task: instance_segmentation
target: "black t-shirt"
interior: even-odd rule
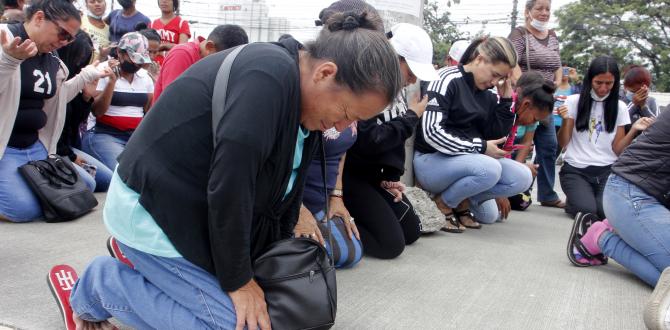
[[[53,53],[39,54],[23,61],[20,66],[21,74],[21,87],[20,98],[17,115],[9,141],[8,146],[15,148],[26,148],[35,143],[38,139],[38,131],[46,125],[47,120],[47,116],[43,109],[45,100],[54,96],[57,92],[56,79],[60,64],[58,57]],[[9,28],[13,35],[25,40],[29,38],[23,24],[18,23],[8,25]]]

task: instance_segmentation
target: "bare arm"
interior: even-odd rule
[[[568,117],[568,110],[565,104],[558,108],[559,113],[563,120],[562,126],[559,130],[558,135],[558,143],[561,148],[565,148],[571,139],[575,123],[575,119]]]
[[[555,86],[559,86],[560,85],[562,81],[563,73],[562,67],[560,67],[556,70],[555,75],[555,81],[554,79]]]
[[[103,91],[99,95],[95,97],[92,107],[92,112],[94,116],[98,117],[104,115],[109,108],[115,87],[116,77],[110,77],[108,83],[105,87]]]
[[[614,140],[612,144],[612,148],[615,154],[618,156],[630,145],[639,132],[643,131],[647,128],[654,122],[654,118],[640,118],[632,125],[630,131],[626,134],[623,126],[618,126]]]
[[[189,36],[188,35],[184,33],[180,33],[179,38],[179,42],[178,42],[179,44],[183,43],[187,43],[189,38]]]
[[[526,146],[525,148],[519,149],[515,158],[515,160],[521,163],[524,163],[530,152],[534,136],[535,131],[527,131],[524,135],[520,144]]]

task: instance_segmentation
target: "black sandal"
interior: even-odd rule
[[[450,224],[456,228],[451,228],[446,226],[446,225],[441,228],[442,231],[453,233],[463,233],[465,230],[461,228],[461,224],[458,220],[454,215],[453,213],[448,213],[450,214],[445,214],[445,220],[446,220],[448,224]]]
[[[471,212],[469,208],[464,210],[454,210],[454,213],[457,218],[458,216],[459,223],[460,223],[464,226],[469,229],[481,229],[482,225],[475,220],[474,216]],[[469,216],[476,225],[467,225],[460,221],[460,218],[465,216]]]
[[[591,255],[581,241],[582,237],[593,223],[600,220],[595,215],[587,213],[583,214],[581,212],[576,215],[569,239],[567,249],[567,255],[570,262],[577,267],[587,267],[597,265],[594,261],[598,260],[602,266],[608,263],[608,258],[601,253],[596,255]],[[578,260],[574,253],[575,249],[587,262],[585,263]]]

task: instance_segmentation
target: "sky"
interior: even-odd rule
[[[513,0],[461,0],[460,4],[454,5],[450,8],[446,7],[447,0],[437,0],[442,9],[448,9],[451,13],[452,20],[456,22],[459,29],[464,32],[469,32],[472,36],[482,30],[482,21],[487,20],[503,21],[508,24],[496,24],[490,23],[486,25],[485,32],[495,35],[505,36],[509,35],[509,18],[512,8]],[[319,29],[314,26],[314,21],[322,9],[329,5],[335,0],[265,0],[269,7],[271,16],[279,16],[289,18],[293,27],[289,32],[302,41],[313,38]],[[156,18],[159,14],[157,7],[156,0],[137,0],[137,8],[152,18]],[[566,4],[577,0],[552,0],[552,12]],[[181,0],[183,12],[187,14],[189,2],[209,1],[207,0]],[[422,1],[420,0],[367,0],[373,4],[377,1],[394,2],[401,3],[409,1]],[[518,0],[522,16],[526,0]],[[238,0],[226,0],[232,5],[241,2]],[[114,8],[120,8],[117,3]],[[109,8],[109,2],[114,0],[107,0]],[[201,34],[208,34],[207,31]],[[554,26],[558,25],[554,21]]]

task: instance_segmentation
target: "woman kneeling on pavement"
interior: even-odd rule
[[[356,219],[365,253],[377,258],[390,259],[399,256],[404,250],[405,246],[414,243],[420,236],[421,228],[420,221],[410,201],[404,193],[404,186],[400,179],[404,172],[405,158],[405,141],[412,136],[421,117],[426,109],[427,97],[420,98],[418,94],[408,96],[404,89],[392,104],[376,117],[358,123],[358,139],[347,155],[343,176],[345,205]],[[405,23],[401,23],[392,27],[390,42],[398,54],[404,87],[416,83],[417,78],[426,81],[433,81],[439,78],[432,64],[433,47],[430,38],[426,32],[417,26]]]
[[[627,148],[613,164],[603,192],[603,209],[608,220],[598,221],[598,217],[591,214],[580,215],[575,222],[568,245],[568,256],[571,262],[578,266],[602,265],[610,257],[625,267],[650,286],[656,286],[663,271],[670,266],[670,112],[666,111]]]
[[[64,127],[66,112],[66,104],[71,100],[84,88],[85,84],[97,80],[104,74],[110,75],[112,71],[100,72],[92,65],[85,67],[78,75],[67,81],[68,69],[55,52],[59,48],[66,46],[74,40],[81,23],[79,12],[68,0],[40,0],[33,2],[26,12],[27,18],[26,23],[4,24],[0,25],[0,42],[2,46],[0,53],[0,103],[4,109],[0,113],[0,218],[15,222],[26,222],[39,219],[44,215],[38,199],[17,169],[30,161],[46,159],[47,155],[56,153],[58,140]],[[74,167],[80,176],[90,176],[82,167]],[[87,181],[91,190],[95,189],[95,181]]]
[[[214,54],[199,61],[167,87],[127,144],[109,190],[103,215],[106,226],[134,268],[109,257],[97,257],[87,268],[72,290],[71,303],[75,323],[103,323],[112,317],[133,328],[180,329],[225,328],[271,329],[263,290],[254,279],[253,261],[272,243],[292,236],[300,207],[305,176],[321,132],[334,127],[342,130],[354,121],[368,119],[379,113],[399,93],[401,82],[397,58],[387,40],[365,16],[348,13],[333,15],[316,41],[303,46],[290,37],[279,43],[256,43],[247,45],[236,58],[231,69],[223,118],[212,133],[212,95],[217,72],[229,51]]]
[[[601,219],[605,218],[602,203],[603,190],[611,171],[611,166],[639,132],[643,131],[652,122],[652,118],[641,118],[634,123],[627,134],[624,127],[630,123],[630,118],[625,104],[618,99],[619,81],[620,77],[618,65],[612,57],[602,56],[593,60],[585,77],[581,94],[569,96],[564,105],[559,108],[559,113],[563,119],[563,124],[559,132],[559,145],[565,148],[564,164],[559,173],[561,186],[567,197],[565,212],[574,217],[578,212],[595,214]]]
[[[512,88],[509,76],[517,61],[516,51],[507,39],[499,37],[485,37],[476,40],[467,48],[458,66],[439,70],[440,79],[430,83],[428,90],[429,102],[421,122],[415,145],[414,167],[416,179],[422,188],[435,195],[435,200],[439,209],[445,214],[447,225],[444,230],[451,232],[464,232],[464,227],[475,228],[481,227],[470,212],[470,208],[477,209],[487,200],[515,195],[528,189],[532,182],[531,172],[527,166],[504,157],[509,154],[498,146],[504,142],[511,129],[515,116],[512,110]],[[488,89],[498,87],[498,96]]]

